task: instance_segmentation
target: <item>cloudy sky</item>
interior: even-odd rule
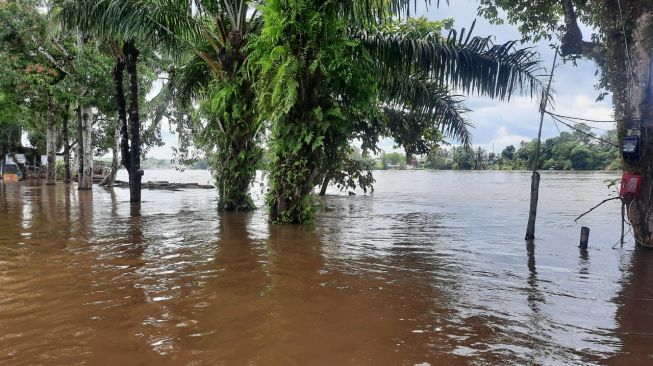
[[[475,127],[472,131],[474,145],[483,147],[489,151],[499,152],[507,145],[518,145],[520,141],[536,137],[539,122],[538,101],[523,97],[515,97],[509,102],[503,102],[470,96],[465,105],[472,110],[467,116]],[[595,102],[599,93],[594,86],[598,80],[595,63],[588,61],[580,61],[577,66],[562,63],[557,67],[552,86],[555,92],[555,105],[552,109],[559,114],[599,120],[609,120],[613,118],[610,97],[601,102]],[[455,18],[455,29],[467,28],[476,20],[474,36],[494,36],[494,42],[501,43],[521,38],[516,26],[510,25],[492,25],[482,18],[477,16],[477,0],[455,0],[449,5],[443,4],[439,7],[420,7],[416,14],[434,20],[450,17]],[[167,159],[172,157],[172,147],[177,145],[176,136],[168,132],[166,123],[161,131],[165,146],[152,148],[148,154],[149,157]],[[535,45],[527,44],[523,47],[533,46],[540,55],[542,65],[549,71],[553,58],[553,51],[547,42]],[[551,119],[546,117],[543,126],[543,138],[558,136],[558,130]],[[380,145],[386,151],[393,151],[393,140],[384,140]],[[592,126],[605,130],[615,127],[609,124],[596,124]],[[588,29],[583,29],[585,38],[591,33]],[[569,130],[565,126],[559,125],[560,131]],[[602,130],[596,129],[592,131],[600,135]]]

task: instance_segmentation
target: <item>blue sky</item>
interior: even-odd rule
[[[521,140],[528,140],[536,136],[539,123],[538,100],[517,96],[512,98],[509,102],[505,102],[470,96],[465,105],[472,110],[467,116],[475,127],[472,131],[474,145],[483,147],[489,151],[499,152],[506,146],[511,144],[517,146]],[[607,97],[603,102],[594,102],[599,93],[594,86],[598,81],[595,64],[590,61],[579,61],[577,65],[559,63],[556,70],[552,86],[555,93],[555,105],[552,109],[561,114],[591,119],[606,120],[612,119],[611,99]],[[467,28],[476,20],[474,36],[494,36],[493,42],[501,43],[522,38],[515,25],[492,25],[484,19],[477,16],[477,0],[453,0],[448,6],[443,1],[440,7],[432,7],[418,6],[415,16],[425,16],[432,20],[454,17],[456,29]],[[169,133],[165,122],[162,131],[164,146],[151,148],[147,156],[162,159],[170,158],[172,154],[172,147],[177,145],[177,136]],[[524,44],[523,47],[533,47],[539,54],[543,66],[550,69],[554,54],[547,41],[539,44]],[[559,132],[551,119],[547,117],[544,122],[542,136],[546,138],[557,136]],[[381,147],[388,152],[393,150],[393,140],[387,139],[381,142]],[[594,128],[609,129],[615,126],[608,124],[594,124]],[[585,37],[589,39],[590,31],[587,27],[583,31]],[[560,125],[561,132],[569,129]],[[601,130],[594,130],[598,134],[602,134]]]

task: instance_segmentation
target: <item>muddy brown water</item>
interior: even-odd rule
[[[523,240],[528,204],[530,174],[515,172],[405,172],[377,172],[376,192],[371,196],[331,195],[317,201],[323,208],[314,226],[269,226],[264,209],[250,214],[218,214],[214,191],[144,191],[142,205],[129,205],[127,189],[78,191],[72,186],[25,183],[0,184],[0,365],[602,365],[653,365],[653,251],[635,250],[629,240],[623,248],[611,249],[619,237],[619,204],[609,202],[576,224],[573,218],[608,196],[605,180],[616,177],[605,173],[543,173],[536,243],[529,246]],[[205,182],[210,179],[206,172],[148,171],[144,179]],[[583,253],[577,248],[581,223],[591,228],[589,251]],[[260,204],[261,188],[257,185],[254,192]]]

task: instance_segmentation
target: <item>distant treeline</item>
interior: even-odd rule
[[[426,156],[419,158],[407,158],[404,154],[396,153],[385,154],[375,159],[375,165],[377,169],[388,169],[410,167],[443,170],[518,170],[532,169],[535,157],[536,139],[530,141],[521,141],[518,147],[509,145],[499,153],[493,153],[479,147],[455,147],[445,148],[441,147],[434,149]],[[581,124],[576,126],[581,131],[567,132],[561,132],[559,136],[542,141],[539,160],[539,168],[546,170],[619,170],[621,161],[618,146],[618,139],[616,130],[607,131],[601,136],[601,140],[593,138],[589,126]]]
[[[381,154],[377,157],[364,156],[359,149],[354,148],[350,156],[351,160],[358,161],[365,167],[379,170],[416,168],[442,170],[521,170],[532,169],[535,156],[536,139],[529,141],[521,141],[518,148],[511,144],[498,153],[489,152],[481,147],[439,147],[432,149],[430,154],[418,157],[408,157],[404,154],[397,152]],[[546,170],[619,170],[621,161],[618,146],[617,130],[610,130],[601,135],[600,140],[593,138],[589,127],[583,124],[575,126],[581,131],[561,132],[559,136],[542,141],[538,168]],[[143,169],[160,169],[175,168],[175,164],[172,160],[147,158],[142,163]],[[183,168],[190,169],[208,169],[207,159],[198,159]],[[256,166],[260,170],[266,170],[269,159],[269,151],[264,151]]]

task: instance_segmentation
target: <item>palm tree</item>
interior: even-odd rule
[[[179,109],[188,108],[194,101],[200,105],[201,118],[185,118],[187,128],[191,131],[195,146],[203,150],[213,172],[218,190],[218,208],[225,210],[249,210],[255,207],[248,190],[255,177],[257,162],[261,157],[260,139],[264,123],[258,118],[253,80],[246,67],[249,52],[247,48],[248,35],[257,33],[260,28],[260,19],[255,11],[249,15],[251,1],[235,0],[209,1],[196,1],[196,14],[189,15],[197,25],[197,32],[185,54],[177,61],[168,86],[174,104]]]
[[[468,143],[470,138],[459,97],[451,96],[449,90],[478,94],[500,99],[508,99],[515,92],[536,93],[541,86],[534,73],[539,69],[530,50],[516,50],[513,43],[494,46],[488,39],[453,33],[446,39],[438,35],[386,30],[393,17],[408,13],[410,1],[402,0],[355,1],[285,0],[268,0],[262,7],[264,26],[260,37],[256,40],[252,57],[256,59],[260,74],[258,85],[262,109],[271,123],[271,147],[270,188],[267,198],[272,221],[286,223],[310,222],[312,210],[310,196],[313,188],[325,173],[334,168],[347,150],[351,136],[363,139],[363,147],[374,147],[380,136],[391,135],[402,144],[418,151],[429,133],[439,131]]]
[[[80,41],[90,34],[109,43],[116,61],[113,71],[118,117],[118,122],[120,129],[122,164],[128,172],[130,189],[130,202],[141,202],[141,179],[144,172],[140,169],[141,149],[141,126],[139,105],[138,62],[140,51],[135,41],[141,35],[136,33],[125,24],[129,21],[121,16],[130,12],[127,7],[119,8],[109,1],[67,0],[55,1],[55,14],[60,23],[66,28],[77,31]],[[128,73],[129,97],[128,107],[124,87],[124,75],[125,69]],[[78,109],[78,115],[83,115],[84,111]]]
[[[262,127],[254,108],[255,97],[249,76],[244,67],[247,57],[246,45],[247,35],[261,27],[256,12],[248,15],[250,0],[153,0],[147,1],[103,0],[99,1],[69,0],[63,19],[71,25],[93,30],[96,35],[122,42],[124,47],[114,47],[116,56],[115,78],[120,120],[123,126],[123,163],[129,170],[138,167],[134,140],[137,115],[132,116],[134,101],[130,105],[129,119],[132,130],[127,132],[124,96],[120,96],[122,88],[121,77],[126,61],[135,49],[135,40],[149,45],[165,55],[172,62],[168,72],[169,80],[155,101],[159,106],[154,112],[154,120],[164,117],[174,118],[179,127],[185,126],[192,131],[195,144],[206,152],[214,172],[219,192],[219,209],[238,210],[254,208],[248,191],[255,174],[254,167],[261,153],[257,140]],[[188,118],[194,102],[201,104],[202,118]],[[126,137],[129,132],[133,138],[130,152]],[[140,181],[140,175],[134,174],[134,181]]]

